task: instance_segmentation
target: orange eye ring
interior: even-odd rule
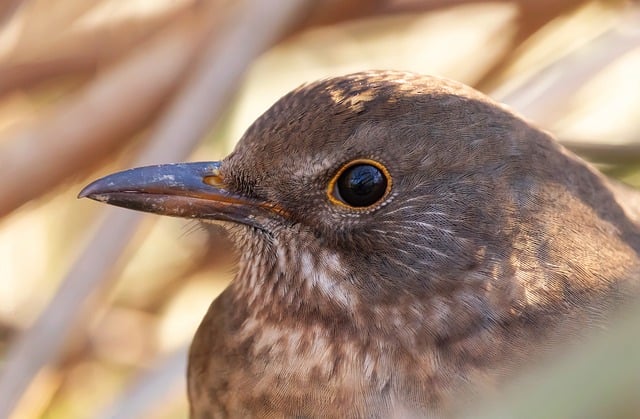
[[[330,181],[327,187],[327,195],[330,202],[336,205],[353,210],[363,211],[370,210],[375,207],[389,195],[392,187],[392,178],[387,168],[381,163],[372,159],[363,158],[353,160],[343,165],[336,173]],[[342,195],[348,195],[355,190],[355,194],[351,195],[351,203]],[[346,193],[344,188],[354,188]]]

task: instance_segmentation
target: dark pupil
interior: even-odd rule
[[[382,198],[386,190],[387,185],[387,181],[381,170],[374,166],[365,164],[351,166],[343,172],[337,182],[337,188],[340,195],[344,202],[354,207],[364,207],[372,205]]]

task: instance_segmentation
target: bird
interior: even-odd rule
[[[556,344],[581,341],[591,330],[605,329],[612,314],[625,302],[638,294],[640,267],[640,193],[607,177],[514,111],[468,86],[448,79],[401,71],[371,70],[307,83],[285,95],[251,125],[230,154],[221,161],[164,164],[131,169],[106,176],[86,186],[78,196],[134,210],[198,220],[224,228],[224,237],[239,253],[234,281],[212,303],[190,346],[187,384],[191,418],[259,417],[336,418],[449,417],[464,400],[504,390],[519,371],[537,365]]]

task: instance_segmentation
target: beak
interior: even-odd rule
[[[197,163],[171,164],[141,167],[115,173],[95,181],[87,186],[79,193],[78,198],[87,197],[94,200],[117,206],[145,212],[178,217],[230,221],[249,225],[258,228],[262,228],[259,219],[266,217],[271,218],[275,215],[284,215],[283,211],[275,205],[231,192],[225,186],[224,180],[219,172],[220,162],[199,162]]]

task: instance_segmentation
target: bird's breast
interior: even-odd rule
[[[226,336],[226,342],[237,342],[235,347],[226,346],[224,353],[218,353],[206,360],[207,365],[198,367],[192,357],[190,369],[199,371],[203,379],[190,381],[196,385],[206,383],[207,389],[191,389],[191,402],[195,409],[220,409],[219,411],[261,417],[386,417],[390,412],[409,411],[424,411],[427,405],[437,406],[435,388],[427,388],[426,383],[436,381],[437,356],[430,357],[425,352],[418,358],[399,353],[396,348],[371,336],[346,335],[321,325],[302,325],[295,327],[248,318],[238,335]],[[419,394],[419,400],[407,399],[412,394]]]

